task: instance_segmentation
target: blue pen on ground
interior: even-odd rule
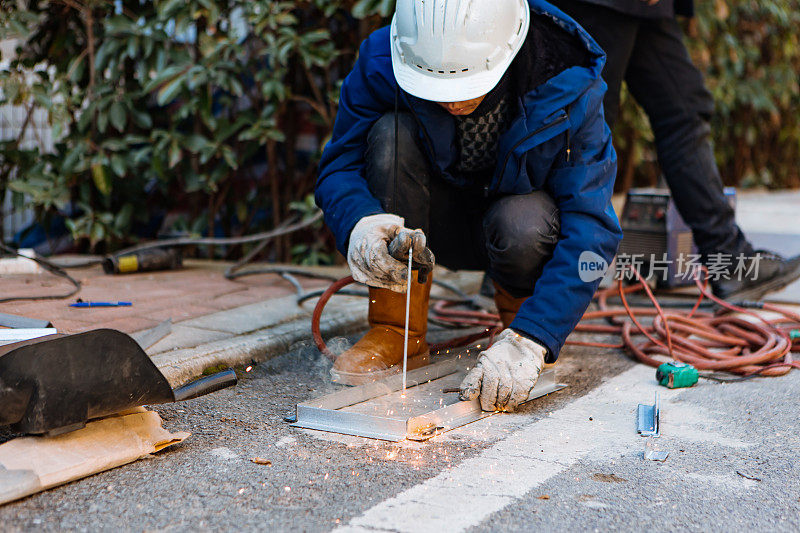
[[[110,307],[123,307],[132,306],[132,302],[125,302],[121,301],[117,302],[108,302],[86,301],[77,301],[77,302],[69,304],[70,307],[79,308],[87,308]]]

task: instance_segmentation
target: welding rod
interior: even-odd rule
[[[412,267],[413,245],[409,245],[408,255],[407,292],[406,297],[405,324],[404,337],[403,360],[403,372],[402,385],[403,393],[405,393],[407,382],[407,362],[408,350],[409,328],[410,307],[411,293]]]

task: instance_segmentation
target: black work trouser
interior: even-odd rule
[[[449,185],[434,173],[430,162],[418,143],[418,125],[410,114],[400,113],[395,124],[395,113],[388,113],[378,120],[369,133],[366,155],[366,178],[371,192],[381,203],[385,211],[403,217],[407,227],[424,231],[438,264],[454,269],[485,270],[493,280],[515,297],[529,296],[557,242],[560,226],[557,206],[546,192],[537,191],[524,195],[512,195],[487,199],[481,192],[465,190]],[[395,142],[395,127],[399,133]]]
[[[602,75],[609,87],[604,100],[605,118],[612,128],[618,116],[621,84],[624,78],[630,92],[648,115],[653,130],[659,163],[681,216],[691,228],[699,251],[706,256],[713,253],[752,254],[752,248],[735,222],[734,212],[724,197],[723,186],[711,144],[709,119],[713,111],[713,98],[705,86],[702,75],[691,61],[684,42],[681,28],[675,18],[655,19],[639,18],[605,7],[578,0],[549,0],[584,27],[607,53],[607,61]]]

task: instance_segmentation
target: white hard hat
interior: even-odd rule
[[[452,102],[469,100],[486,94],[497,85],[524,43],[530,23],[530,12],[527,0],[398,0],[391,26],[391,53],[394,75],[400,87],[405,91],[422,99],[441,102]]]

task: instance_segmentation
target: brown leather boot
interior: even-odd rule
[[[333,381],[350,385],[357,385],[377,380],[402,371],[406,299],[406,295],[386,289],[369,287],[369,322],[371,329],[352,347],[338,356],[331,371]],[[432,276],[428,275],[427,283],[421,285],[417,280],[417,273],[414,272],[411,288],[407,369],[413,369],[429,364],[429,347],[425,339],[427,331],[428,307]]]
[[[498,284],[494,281],[495,292],[494,299],[502,324],[504,328],[509,328],[511,323],[514,319],[521,306],[527,297],[516,298],[512,296]]]

